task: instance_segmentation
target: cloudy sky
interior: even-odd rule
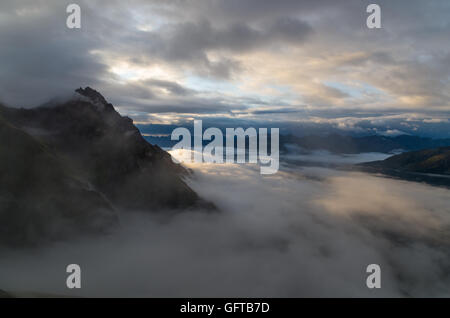
[[[381,7],[382,29],[366,28],[366,6],[373,1],[295,0],[262,1],[258,0],[74,1],[26,0],[2,0],[0,7],[0,99],[3,103],[17,107],[34,107],[54,97],[68,94],[78,87],[90,86],[98,90],[124,114],[131,116],[137,123],[182,124],[199,118],[211,123],[260,124],[268,123],[301,131],[305,129],[335,129],[351,133],[376,133],[390,135],[405,133],[449,138],[450,98],[450,4],[447,0],[415,1],[376,1]],[[66,24],[66,6],[74,2],[81,6],[81,29],[67,29]]]

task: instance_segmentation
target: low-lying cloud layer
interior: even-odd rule
[[[56,244],[48,248],[24,251],[1,251],[0,266],[0,288],[13,291],[92,296],[226,296],[230,297],[259,296],[450,296],[450,290],[450,225],[449,190],[369,175],[317,168],[287,168],[272,176],[260,176],[258,167],[247,165],[202,165],[194,165],[195,177],[189,184],[203,196],[215,202],[222,211],[208,214],[189,211],[179,214],[143,215],[139,213],[123,214],[121,227],[108,236],[82,239]],[[82,269],[82,289],[70,291],[65,286],[65,266],[71,263],[80,264]],[[366,266],[373,263],[380,264],[382,271],[382,289],[370,291],[366,286]]]

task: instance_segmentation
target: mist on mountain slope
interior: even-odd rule
[[[80,239],[55,244],[47,248],[22,251],[4,249],[0,251],[0,288],[18,293],[31,292],[87,296],[180,296],[184,297],[303,296],[450,296],[450,208],[448,204],[450,192],[446,189],[359,173],[307,167],[285,167],[275,175],[261,176],[257,165],[205,164],[189,164],[195,173],[189,184],[200,195],[214,202],[221,211],[216,213],[202,213],[191,210],[180,214],[163,213],[155,215],[136,213],[122,215],[120,228],[108,236]],[[78,290],[67,290],[65,267],[72,262],[82,267],[82,288]],[[366,287],[366,266],[373,263],[380,264],[382,271],[382,289],[370,290]]]

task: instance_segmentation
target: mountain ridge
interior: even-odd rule
[[[120,115],[102,95],[89,87],[76,90],[83,98],[75,98],[51,107],[42,106],[30,109],[20,109],[0,106],[0,139],[3,146],[0,150],[0,188],[4,190],[0,196],[0,219],[5,222],[0,226],[0,241],[24,245],[45,236],[53,240],[65,235],[60,231],[52,232],[57,225],[69,223],[80,229],[88,227],[97,215],[101,224],[94,232],[106,228],[117,221],[116,210],[124,211],[133,210],[151,213],[166,209],[185,209],[198,208],[208,210],[215,209],[214,205],[202,199],[182,180],[190,173],[183,167],[173,162],[169,154],[157,146],[151,145],[143,138],[131,119]],[[44,207],[40,209],[42,197],[46,198]],[[35,180],[29,176],[39,176]],[[52,224],[46,224],[45,218]]]
[[[361,164],[363,166],[385,169],[393,169],[403,171],[419,173],[450,175],[450,147],[441,147],[434,149],[429,149],[404,153],[393,156],[381,161],[374,161]]]
[[[281,134],[279,138],[280,151],[287,153],[298,147],[300,151],[306,151],[325,150],[337,154],[354,154],[368,152],[393,153],[400,151],[411,151],[444,146],[450,146],[450,139],[437,139],[425,137],[409,135],[400,135],[395,137],[378,135],[358,136],[351,136],[339,134],[297,136],[292,134]],[[138,125],[146,140],[151,143],[166,148],[171,148],[179,141],[171,140],[171,136],[166,130],[160,135],[152,131],[148,133],[149,129],[144,125]],[[268,137],[268,146],[272,140]],[[207,145],[208,141],[203,141],[203,145]],[[192,128],[188,127],[193,136]],[[226,141],[224,136],[223,143]]]
[[[427,183],[431,185],[439,186],[450,187],[450,147],[441,147],[433,149],[428,149],[408,152],[392,156],[384,160],[361,163],[355,167],[366,172],[374,173],[378,173],[400,179],[404,180]]]
[[[450,139],[435,139],[417,136],[405,135],[400,135],[394,137],[375,135],[357,137],[334,134],[330,134],[325,136],[311,135],[300,137],[292,135],[286,135],[280,136],[280,143],[285,151],[287,150],[286,145],[293,144],[305,150],[326,150],[333,153],[344,154],[352,154],[370,152],[391,153],[395,151],[412,151],[445,146],[450,146]]]

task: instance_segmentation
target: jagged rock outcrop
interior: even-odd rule
[[[38,244],[43,241],[65,238],[75,231],[92,232],[102,231],[117,222],[117,216],[112,206],[101,193],[90,188],[88,183],[76,177],[76,173],[67,167],[61,159],[45,145],[23,131],[0,118],[0,243],[8,245],[21,245]]]

